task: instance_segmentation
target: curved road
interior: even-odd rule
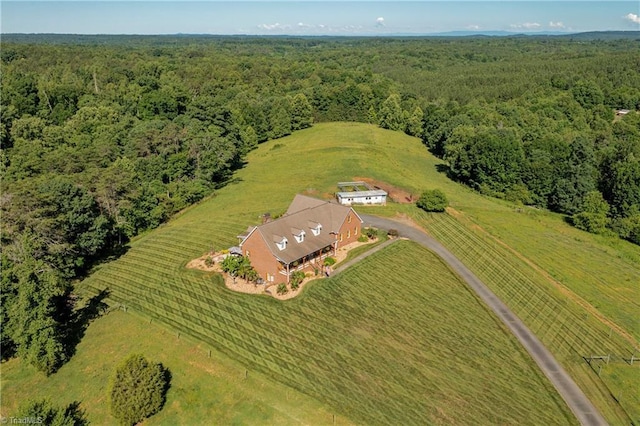
[[[607,425],[606,421],[568,374],[539,340],[507,306],[458,259],[442,245],[422,231],[411,226],[388,219],[367,215],[359,215],[365,221],[364,225],[384,229],[397,229],[401,236],[412,240],[437,254],[464,280],[512,332],[528,352],[555,387],[582,425],[594,426]],[[359,260],[360,256],[336,269],[337,273]],[[376,248],[376,252],[388,243],[384,243]],[[364,255],[373,253],[369,252]]]

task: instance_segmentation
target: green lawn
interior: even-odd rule
[[[441,162],[430,155],[417,139],[369,125],[349,123],[323,123],[283,139],[263,144],[249,155],[247,166],[236,173],[236,181],[156,230],[136,239],[127,253],[115,262],[101,266],[79,287],[86,295],[108,287],[113,302],[124,304],[130,311],[166,324],[169,334],[180,332],[198,340],[203,351],[211,347],[252,370],[306,393],[352,421],[366,423],[565,423],[573,421],[547,381],[540,376],[530,360],[476,300],[431,254],[408,243],[394,244],[333,279],[311,284],[299,299],[282,303],[270,298],[235,294],[225,288],[217,276],[184,269],[185,263],[207,251],[237,244],[236,235],[260,221],[259,214],[283,212],[296,192],[328,197],[335,189],[336,182],[366,176],[399,186],[418,194],[422,189],[441,188],[446,192],[462,219],[431,220],[412,206],[392,204],[360,211],[391,216],[399,212],[415,218],[469,265],[537,331],[550,329],[545,341],[613,424],[629,424],[611,394],[622,393],[624,401],[638,389],[637,377],[620,360],[603,371],[604,382],[584,361],[576,348],[590,347],[589,332],[618,351],[621,336],[602,337],[602,323],[588,316],[583,324],[573,317],[581,311],[537,271],[481,230],[486,230],[577,295],[592,303],[600,313],[638,339],[640,248],[621,241],[593,236],[567,226],[558,215],[530,210],[521,213],[506,203],[483,197],[451,181],[436,168]],[[228,422],[251,423],[252,403],[240,406],[221,405],[219,416]],[[513,282],[518,273],[530,279],[537,303],[527,305],[527,293]],[[203,397],[221,401],[223,396],[203,390],[174,401],[184,407]],[[568,307],[565,316],[553,316],[553,303]],[[50,379],[52,391],[69,386],[55,380],[62,371]],[[495,260],[481,274],[478,258]],[[265,405],[276,404],[282,397],[266,400]],[[607,393],[607,383],[613,383],[615,391]]]
[[[118,363],[131,353],[141,353],[150,359],[161,363],[171,371],[172,379],[166,403],[162,411],[144,423],[147,425],[208,424],[330,424],[333,420],[334,412],[316,400],[253,371],[245,378],[246,367],[214,350],[209,358],[209,347],[177,335],[163,326],[129,313],[114,311],[91,324],[74,357],[55,374],[48,378],[16,359],[2,365],[2,416],[12,416],[23,398],[48,398],[60,406],[79,400],[91,424],[102,425],[114,424],[115,420],[110,414],[106,402],[106,387],[110,376]],[[349,424],[344,417],[336,415],[336,424]]]
[[[14,359],[3,367],[3,413],[11,413],[27,386],[31,397],[51,396],[58,403],[81,400],[90,420],[102,425],[111,421],[104,405],[105,388],[109,375],[118,361],[131,352],[140,352],[168,367],[174,376],[166,408],[148,424],[188,424],[210,420],[219,424],[331,424],[333,412],[340,413],[336,423],[397,424],[541,424],[576,424],[574,418],[548,381],[543,377],[520,346],[475,297],[432,253],[408,241],[399,241],[333,278],[312,283],[301,297],[284,303],[265,297],[231,294],[216,276],[193,272],[207,287],[183,289],[183,294],[173,293],[178,306],[192,304],[194,309],[186,308],[175,326],[183,335],[134,316],[133,309],[160,317],[172,303],[160,288],[157,301],[143,308],[131,302],[128,314],[116,311],[92,323],[73,360],[48,380]],[[186,333],[198,335],[199,324],[209,331],[199,346],[183,338]],[[229,359],[214,349],[212,359],[208,359],[208,349],[216,346],[230,353]],[[116,283],[111,290],[116,294],[130,286]],[[411,267],[397,269],[398,259]],[[244,381],[244,369],[249,370],[249,381]]]
[[[466,264],[515,312],[553,353],[610,421],[623,424],[628,422],[628,415],[633,419],[640,419],[640,405],[635,392],[629,392],[640,384],[637,367],[628,364],[633,348],[632,344],[582,306],[569,299],[563,291],[550,283],[549,279],[538,270],[512,254],[512,251],[484,233],[467,227],[448,214],[427,214],[414,208],[411,215],[435,237],[444,244]],[[610,363],[596,367],[606,373],[598,377],[584,359],[592,355],[611,355]],[[607,374],[615,369],[619,374]],[[611,396],[616,396],[617,402]]]

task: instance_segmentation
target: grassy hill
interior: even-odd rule
[[[238,362],[214,350],[210,352],[202,343],[180,336],[165,326],[131,314],[116,310],[92,323],[72,359],[50,378],[36,372],[33,368],[14,359],[2,365],[2,388],[1,413],[4,418],[15,415],[18,405],[28,397],[35,399],[47,398],[60,407],[78,400],[91,425],[114,425],[115,420],[110,414],[106,401],[107,383],[116,366],[131,353],[142,353],[150,359],[169,368],[172,376],[166,403],[161,412],[144,422],[145,425],[216,424],[261,424],[298,425],[302,419],[309,424],[329,424],[335,415],[325,404],[254,371],[245,376],[246,368]],[[344,417],[336,415],[336,424],[350,424]]]
[[[622,241],[593,236],[567,226],[561,216],[531,209],[521,209],[477,194],[447,179],[438,169],[439,163],[416,139],[368,125],[349,123],[326,123],[262,145],[249,155],[248,165],[237,173],[235,182],[158,229],[133,241],[129,252],[116,261],[102,266],[79,287],[88,294],[105,288],[111,291],[111,300],[126,305],[127,309],[193,338],[244,365],[312,397],[356,423],[507,423],[530,424],[575,422],[560,399],[518,345],[472,295],[432,254],[410,243],[393,244],[338,277],[312,284],[302,297],[283,303],[268,298],[236,294],[226,290],[217,276],[184,269],[186,262],[213,248],[223,248],[237,243],[236,235],[259,220],[259,214],[283,212],[294,194],[302,191],[322,197],[335,191],[335,182],[365,176],[388,182],[417,194],[423,189],[442,188],[452,201],[451,215],[425,215],[412,206],[395,204],[365,210],[373,214],[410,216],[443,242],[512,307],[543,340],[613,424],[629,424],[629,417],[640,419],[637,394],[640,369],[625,363],[640,334],[637,313],[640,308],[640,249]],[[599,364],[587,365],[583,356],[612,353],[612,361],[597,374]],[[3,407],[13,403],[12,394],[3,383]],[[284,396],[275,394],[268,401],[276,405]],[[302,415],[300,422],[315,423]],[[84,398],[70,392],[71,400]]]

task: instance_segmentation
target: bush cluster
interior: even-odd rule
[[[121,425],[133,425],[155,414],[161,410],[165,402],[166,393],[169,387],[170,379],[170,373],[160,364],[152,363],[139,354],[132,354],[117,367],[112,377],[108,390],[108,398],[112,414]]]
[[[428,212],[444,212],[448,205],[448,201],[446,195],[442,191],[438,189],[428,190],[423,192],[416,204],[420,208]]]

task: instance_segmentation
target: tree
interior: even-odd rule
[[[387,129],[398,131],[404,131],[406,126],[403,117],[403,111],[400,104],[400,96],[396,94],[391,94],[383,103],[378,114],[380,127]]]
[[[155,414],[161,410],[165,402],[166,393],[170,384],[170,373],[160,364],[152,363],[139,354],[132,354],[117,367],[111,378],[108,390],[108,399],[112,414],[122,425],[133,425]]]
[[[619,218],[627,217],[640,212],[640,120],[638,120],[637,129],[625,123],[616,123],[615,129],[616,139],[614,144],[606,149],[600,165],[600,180],[599,185],[604,197],[611,206],[612,217]]]
[[[546,135],[533,138],[525,144],[525,163],[522,172],[522,181],[526,182],[526,186],[530,192],[533,204],[546,208],[556,180],[558,179],[559,172],[567,161],[569,154],[570,146],[556,136]]]
[[[85,267],[85,261],[94,257],[106,246],[110,233],[109,218],[102,214],[96,201],[86,189],[73,183],[70,179],[62,177],[43,176],[38,179],[31,180],[18,191],[6,216],[7,222],[12,224],[15,239],[20,234],[29,235],[35,258],[45,260],[66,278],[70,278]]]
[[[592,108],[603,103],[604,101],[604,94],[596,82],[581,80],[572,88],[572,93],[576,101],[584,108]]]
[[[422,193],[422,194],[416,203],[418,207],[428,212],[444,212],[448,205],[448,201],[446,196],[444,192],[438,189],[428,190]]]
[[[418,137],[422,137],[423,127],[423,122],[422,122],[424,114],[420,107],[416,106],[413,112],[409,117],[407,122],[406,131],[409,135]]]
[[[607,214],[609,211],[609,206],[603,198],[601,193],[597,191],[591,191],[585,196],[581,213],[573,214],[572,221],[576,228],[584,230],[588,232],[600,234],[606,232],[609,221]]]
[[[550,207],[554,210],[562,213],[573,214],[580,212],[582,208],[582,204],[586,194],[596,189],[597,175],[596,163],[593,142],[584,136],[580,136],[575,139],[571,145],[571,152],[569,156],[568,161],[564,164],[557,177],[550,198]]]
[[[445,150],[445,158],[449,163],[451,172],[454,177],[482,191],[493,193],[503,193],[514,185],[520,183],[522,166],[524,161],[524,154],[521,142],[515,129],[509,128],[494,128],[482,126],[459,126],[452,134],[447,143]]]
[[[51,401],[46,399],[36,401],[32,400],[28,401],[19,408],[14,418],[22,418],[35,419],[34,423],[43,424],[49,426],[84,426],[90,424],[86,418],[84,411],[79,409],[80,403],[74,402],[65,407],[54,406]]]
[[[15,356],[16,349],[16,344],[10,331],[10,323],[11,317],[9,314],[9,307],[13,305],[17,297],[18,285],[18,279],[15,274],[14,264],[7,255],[6,249],[0,256],[0,305],[3,309],[0,309],[0,339],[0,354],[2,362]]]
[[[282,102],[275,102],[269,115],[269,131],[268,133],[269,139],[277,139],[291,134],[292,127],[291,116]]]
[[[302,93],[297,93],[292,99],[290,104],[291,118],[291,130],[298,130],[311,127],[313,120],[313,109],[306,96]]]
[[[258,137],[253,127],[249,125],[240,130],[240,136],[242,143],[242,153],[244,154],[254,149],[258,146]]]
[[[10,273],[14,274],[16,294],[9,306],[3,306],[8,312],[8,318],[3,333],[9,335],[16,346],[18,355],[26,362],[47,375],[53,374],[68,358],[63,342],[63,333],[62,326],[57,319],[56,303],[64,293],[64,286],[58,273],[43,262],[35,259],[29,252],[29,247],[26,242],[23,250],[29,253],[13,269]],[[9,272],[3,269],[3,274]]]

